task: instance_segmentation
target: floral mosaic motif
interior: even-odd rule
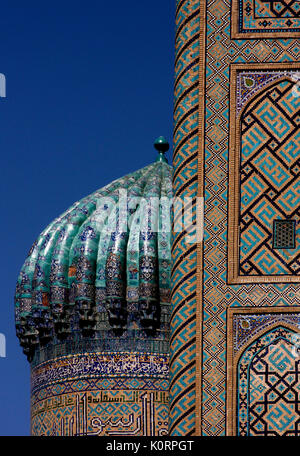
[[[31,390],[34,392],[51,384],[52,385],[63,380],[69,380],[91,378],[108,377],[112,378],[141,376],[144,378],[168,378],[169,370],[168,366],[169,356],[165,354],[130,352],[92,352],[83,354],[71,355],[62,357],[42,363],[33,368],[31,372]]]
[[[286,312],[282,313],[278,312],[279,313],[269,313],[254,315],[256,314],[251,314],[235,315],[233,319],[234,347],[233,347],[235,355],[247,342],[250,338],[254,337],[257,333],[262,331],[265,328],[267,328],[275,323],[287,323],[295,327],[295,330],[299,329],[300,325],[300,317],[298,313],[290,313]]]
[[[243,107],[252,96],[268,84],[277,80],[285,77],[289,77],[293,81],[295,85],[294,87],[295,93],[298,93],[299,87],[300,74],[299,70],[269,70],[258,71],[260,70],[246,71],[239,71],[237,74],[237,79],[236,83],[237,85],[236,108],[236,115],[238,116],[240,112]]]

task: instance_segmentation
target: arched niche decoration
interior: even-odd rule
[[[300,337],[296,327],[286,322],[279,322],[269,325],[251,337],[243,347],[233,356],[231,349],[228,356],[227,389],[227,403],[228,407],[227,426],[227,435],[246,436],[300,436],[300,359],[297,347]]]
[[[299,181],[300,167],[300,91],[292,77],[285,75],[259,89],[244,105],[236,117],[233,104],[235,96],[231,96],[231,115],[229,161],[229,199],[228,222],[228,283],[245,283],[300,282],[300,273],[299,229],[300,209],[299,205],[300,189]],[[286,223],[281,239],[274,227],[278,220]],[[276,239],[285,241],[286,237],[294,241],[294,245],[290,243],[276,244]]]

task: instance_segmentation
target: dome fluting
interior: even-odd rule
[[[115,181],[75,203],[43,231],[32,247],[18,277],[15,299],[15,318],[17,334],[25,354],[32,360],[36,351],[40,351],[45,347],[71,342],[81,346],[84,340],[99,349],[112,350],[121,345],[125,349],[133,349],[143,343],[145,350],[155,350],[154,345],[167,343],[170,290],[171,239],[170,204],[172,197],[172,170],[163,155],[166,145],[161,141],[163,150],[159,151],[159,159],[154,163]]]

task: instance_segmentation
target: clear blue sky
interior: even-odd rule
[[[0,30],[0,72],[7,77],[7,98],[0,98],[1,202],[1,282],[0,333],[5,334],[7,342],[7,358],[0,358],[1,387],[0,392],[0,435],[29,435],[30,383],[29,365],[15,337],[13,299],[17,276],[29,249],[36,238],[44,228],[74,202],[113,180],[150,163],[157,156],[152,145],[157,136],[164,135],[171,141],[172,131],[175,0],[143,0],[83,1],[52,0],[51,2],[31,1],[16,1],[4,2],[1,7]]]

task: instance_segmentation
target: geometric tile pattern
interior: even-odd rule
[[[299,249],[273,249],[273,221],[279,219],[299,218],[300,214],[299,202],[300,192],[299,180],[300,170],[300,159],[299,155],[300,145],[300,97],[295,96],[295,83],[288,79],[283,79],[268,86],[252,97],[241,115],[241,148],[240,181],[240,256],[239,275],[296,275],[300,270],[300,254]]]
[[[65,356],[41,364],[32,369],[31,384],[31,431],[33,435],[107,435],[166,435],[168,428],[168,415],[169,403],[168,390],[169,378],[167,357],[151,354],[125,353],[87,353],[77,355]]]
[[[238,0],[234,0],[232,7],[232,38],[242,38],[248,35],[249,38],[254,38],[268,37],[270,38],[291,36],[300,37],[300,4],[299,0]]]
[[[194,407],[195,414],[190,423],[196,435],[226,435],[226,365],[227,347],[226,343],[227,321],[227,307],[297,306],[299,302],[299,290],[293,279],[288,283],[256,281],[231,285],[227,283],[228,165],[228,141],[230,129],[230,66],[239,64],[247,68],[264,64],[264,68],[285,65],[285,71],[292,71],[294,63],[298,61],[300,48],[298,42],[292,39],[263,39],[246,39],[251,36],[244,34],[242,39],[232,39],[230,33],[230,4],[224,0],[214,0],[207,2],[182,0],[177,2],[177,30],[175,110],[175,124],[174,191],[188,192],[195,197],[202,190],[205,194],[204,229],[204,244],[197,245],[196,264],[185,260],[190,258],[192,245],[185,245],[182,241],[184,234],[175,236],[173,243],[173,311],[176,321],[172,323],[171,332],[179,331],[178,346],[172,349],[171,357],[175,359],[179,381],[179,387],[171,391],[171,403],[180,403],[181,397],[187,402],[170,415],[172,432],[179,435],[188,434],[188,421],[193,413],[190,407]],[[194,327],[191,338],[199,345],[189,345],[186,338],[186,348],[183,335],[184,319],[187,323],[186,328]],[[181,370],[177,362],[181,358],[185,361],[189,371],[185,381],[183,362]],[[193,179],[190,163],[194,163],[198,176]],[[194,365],[195,375],[191,375],[190,365]],[[171,365],[171,378],[176,378]],[[190,386],[190,402],[186,390]],[[190,297],[194,293],[196,304]],[[188,288],[195,284],[192,293]],[[189,166],[183,166],[186,160]],[[190,272],[190,283],[187,276]]]
[[[146,436],[159,436],[167,434],[168,424],[168,394],[164,392],[158,392],[150,389],[143,391],[139,389],[107,391],[92,391],[87,389],[82,393],[72,393],[62,394],[57,398],[53,397],[37,403],[32,402],[31,413],[31,435],[84,436],[88,435],[103,436]]]
[[[299,113],[299,100],[296,75],[299,69],[297,64],[292,72],[289,64],[279,64],[279,69],[274,63],[271,68],[252,65],[246,71],[247,65],[233,65],[231,69],[231,106],[236,108],[231,111],[231,121],[229,159],[230,166],[228,259],[228,283],[271,281],[299,281],[300,262],[299,252],[294,241],[285,246],[276,247],[277,231],[272,227],[284,223],[291,223],[295,229],[295,239],[298,233],[297,220],[299,213],[298,201],[300,194],[298,182],[300,172],[298,151],[300,146]]]
[[[240,358],[237,371],[238,379],[237,391],[238,401],[238,424],[237,435],[244,436],[300,436],[300,415],[299,411],[300,397],[300,383],[298,379],[300,371],[300,356],[293,351],[293,340],[294,332],[279,326],[263,335],[250,345]]]
[[[199,305],[203,308],[202,345],[202,393],[200,394],[202,411],[202,435],[224,435],[226,431],[226,403],[224,395],[226,380],[226,307],[231,306],[262,305],[275,306],[284,305],[291,306],[300,305],[295,295],[299,291],[297,286],[292,284],[251,283],[238,286],[227,286],[227,208],[228,170],[228,135],[230,130],[229,119],[229,64],[254,62],[258,64],[264,62],[265,66],[285,62],[286,68],[290,64],[290,70],[293,70],[293,62],[297,61],[299,49],[296,40],[230,40],[228,26],[230,13],[228,3],[222,0],[215,0],[209,3],[206,24],[206,46],[203,51],[206,55],[206,90],[206,107],[204,116],[205,132],[205,223],[203,300]]]
[[[190,209],[184,231],[173,233],[172,252],[172,303],[170,351],[170,424],[169,431],[170,435],[191,435],[195,434],[196,418],[196,319],[197,246],[195,242],[190,242],[190,236],[195,232],[195,224],[196,198],[198,187],[198,121],[199,99],[198,77],[199,65],[199,3],[194,1],[177,1],[176,18],[176,48],[175,67],[174,150],[173,163],[175,168],[173,178],[173,188],[174,196],[183,200],[189,198]],[[175,211],[174,216],[174,226],[177,215]]]
[[[295,249],[295,232],[296,220],[273,220],[273,248],[282,249],[282,248]]]
[[[299,435],[298,423],[300,419],[299,410],[300,399],[299,364],[299,341],[300,315],[298,307],[247,307],[241,308],[233,307],[228,309],[227,383],[226,387],[227,405],[227,435],[261,435],[265,436],[278,435]]]

